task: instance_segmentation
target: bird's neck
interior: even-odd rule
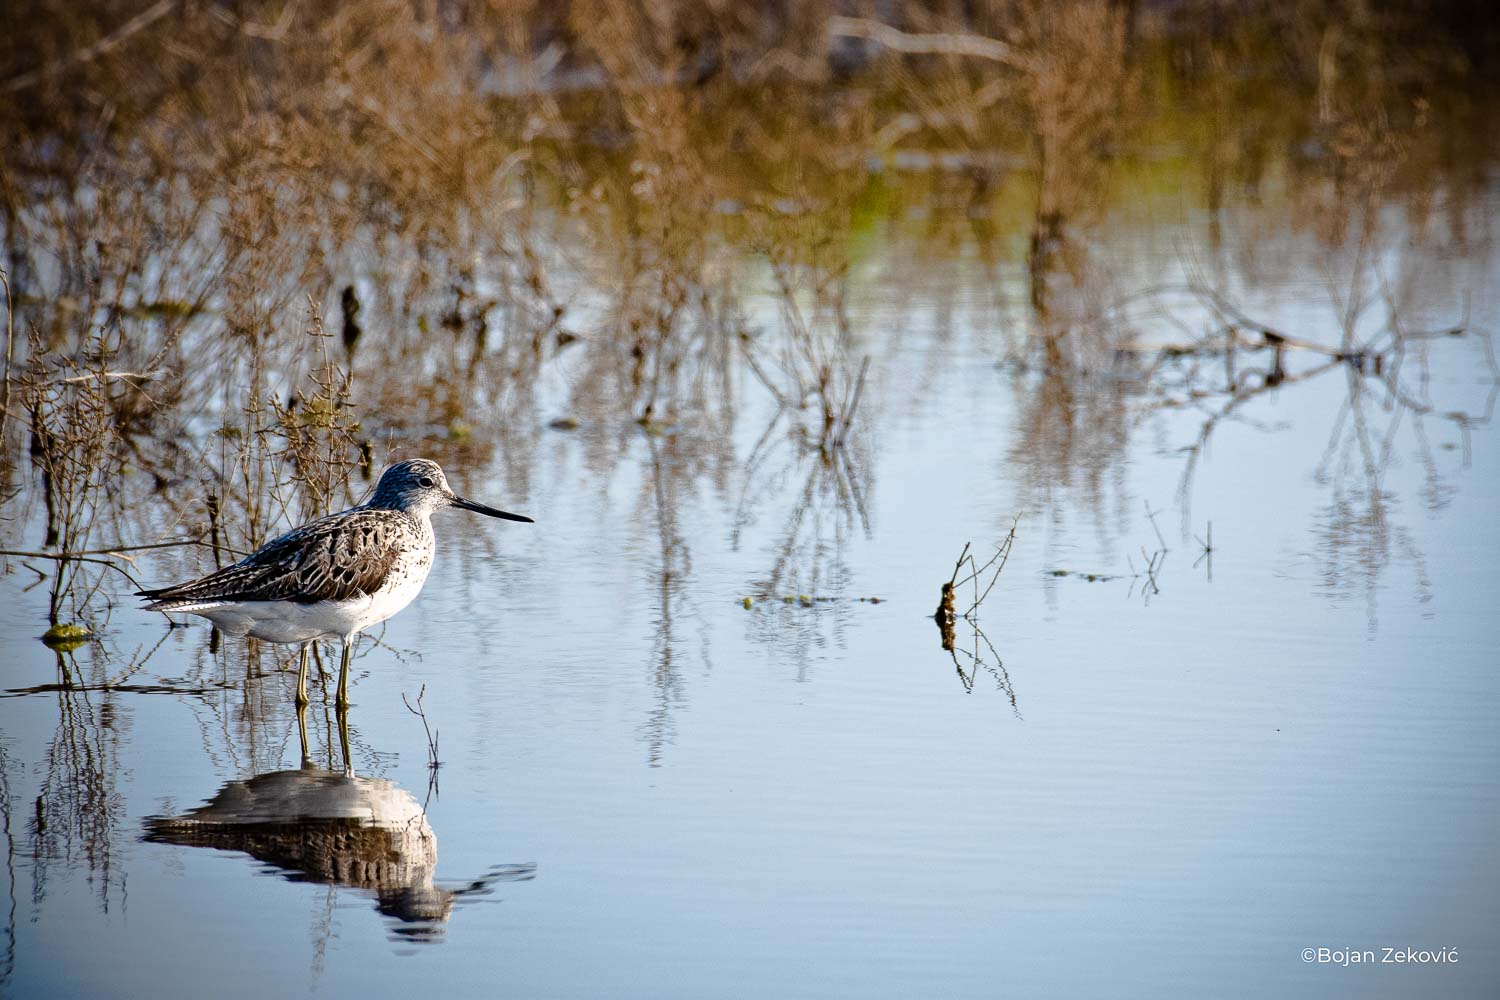
[[[423,535],[428,537],[432,536],[431,516],[435,512],[431,509],[401,507],[375,503],[367,503],[356,509],[389,511],[394,514],[398,514],[410,520],[415,528]]]

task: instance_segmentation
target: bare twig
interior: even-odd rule
[[[971,543],[966,542],[956,563],[951,577],[949,582],[950,586],[956,582],[958,572],[968,555]]]
[[[979,564],[970,553],[971,543],[966,542],[957,560],[949,580],[943,583],[940,590],[940,603],[933,616],[943,634],[943,648],[951,652],[953,647],[953,628],[959,616],[955,609],[954,597],[957,587],[972,582],[974,586],[974,598],[961,617],[973,623],[974,614],[994,587],[1007,561],[1015,540],[1017,518],[1006,537],[984,564]],[[994,567],[982,592],[979,588],[979,581]],[[959,572],[968,565],[969,573],[960,581]]]
[[[438,755],[438,733],[430,728],[425,713],[423,702],[425,695],[425,683],[420,690],[414,707],[403,691],[401,695],[403,703],[409,711],[421,719],[426,735],[428,747],[428,769],[436,770],[442,765]]]
[[[67,68],[89,62],[107,53],[168,14],[177,6],[177,0],[160,0],[156,4],[132,18],[115,31],[96,42],[36,70],[20,74],[0,85],[0,92],[13,93],[54,76]]]
[[[975,599],[964,613],[963,617],[970,618],[994,587],[1007,561],[1015,540],[1015,531],[1018,519],[1014,522],[1007,536],[997,548],[995,553],[981,566],[975,566],[971,575],[964,582],[975,581]],[[996,567],[982,593],[978,592],[978,580],[992,566]],[[971,566],[973,566],[973,561],[971,556]]]
[[[833,16],[827,20],[827,31],[831,38],[843,37],[860,38],[873,42],[891,50],[908,54],[931,54],[965,56],[991,61],[1029,72],[1037,68],[1034,61],[1019,54],[1009,45],[997,39],[969,33],[908,33],[872,19]]]
[[[52,384],[62,385],[79,383],[96,380],[101,381],[130,381],[134,380],[149,381],[156,381],[168,376],[172,373],[158,370],[141,372],[100,370],[88,372],[80,375],[54,379],[50,380]]]
[[[213,543],[201,538],[165,541],[157,543],[108,547],[70,551],[51,552],[47,551],[0,550],[0,556],[9,556],[43,558],[66,560],[85,556],[116,555],[132,552],[191,546],[209,546]],[[233,554],[242,557],[248,553],[224,548]]]
[[[140,587],[140,582],[128,572],[110,560],[80,553],[58,553],[38,551],[0,550],[0,555],[8,555],[21,557],[46,558],[61,562],[70,562],[74,561],[102,565],[115,570],[123,575],[135,586]],[[105,550],[110,553],[114,553],[118,550]]]

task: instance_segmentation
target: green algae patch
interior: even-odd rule
[[[71,623],[53,625],[41,637],[42,641],[51,648],[63,651],[69,651],[82,645],[90,639],[93,634],[91,630],[85,626]]]

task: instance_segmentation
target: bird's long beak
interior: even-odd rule
[[[534,523],[532,519],[523,515],[507,512],[454,495],[449,501],[452,506],[501,519],[530,523]]]

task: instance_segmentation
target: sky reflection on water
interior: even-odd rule
[[[380,276],[402,256],[349,256],[362,294],[352,396],[374,454],[440,459],[460,492],[497,498],[537,517],[525,533],[440,515],[438,564],[418,602],[360,644],[345,751],[326,691],[314,694],[304,752],[291,699],[296,655],[136,612],[118,575],[95,566],[61,599],[16,556],[1,584],[0,631],[10,665],[0,706],[0,770],[9,893],[4,979],[15,995],[106,995],[409,992],[567,996],[1067,995],[1483,996],[1496,981],[1497,684],[1493,673],[1500,450],[1489,427],[1498,380],[1482,333],[1500,325],[1490,222],[1499,206],[1492,178],[1437,218],[1399,191],[1380,204],[1372,237],[1353,248],[1303,211],[1318,190],[1227,195],[1214,212],[1163,201],[1117,209],[1074,245],[1023,248],[921,198],[896,199],[852,230],[850,259],[832,266],[706,245],[671,246],[703,297],[634,342],[620,333],[667,300],[615,300],[621,260],[566,260],[548,272],[581,301],[559,322],[540,293],[511,294],[525,255],[461,274],[403,306]],[[262,820],[296,843],[169,835],[162,822],[258,789],[293,800],[309,785],[395,804],[408,845],[379,848],[401,877],[359,876],[326,845],[388,828],[367,800],[368,826],[328,833],[329,811],[307,802]],[[191,467],[168,430],[214,424],[226,385],[190,383],[100,515],[95,540],[143,540],[204,521],[201,483],[152,483],[147,470]],[[1016,546],[992,595],[954,637],[981,665],[946,650],[930,615],[966,541],[986,555],[1016,523]],[[1458,966],[1338,969],[1302,963],[1303,947],[1456,947]],[[6,511],[8,546],[35,547],[49,520],[38,477],[23,467]],[[284,515],[224,497],[226,547],[246,546]],[[33,641],[58,608],[95,622],[99,637],[65,653]],[[129,572],[161,582],[209,564],[204,550],[138,555]],[[424,730],[402,703],[424,686],[443,761],[429,801]],[[186,335],[223,349],[235,386],[248,349],[208,317]],[[1393,331],[1409,340],[1361,359],[1334,354]],[[418,949],[398,929],[414,911],[441,939]],[[653,265],[627,275],[630,289],[677,279]],[[482,330],[538,329],[537,350]],[[1221,328],[1230,351],[1185,350]],[[1240,315],[1228,320],[1201,289],[1222,293]],[[1467,319],[1468,335],[1418,337]]]

